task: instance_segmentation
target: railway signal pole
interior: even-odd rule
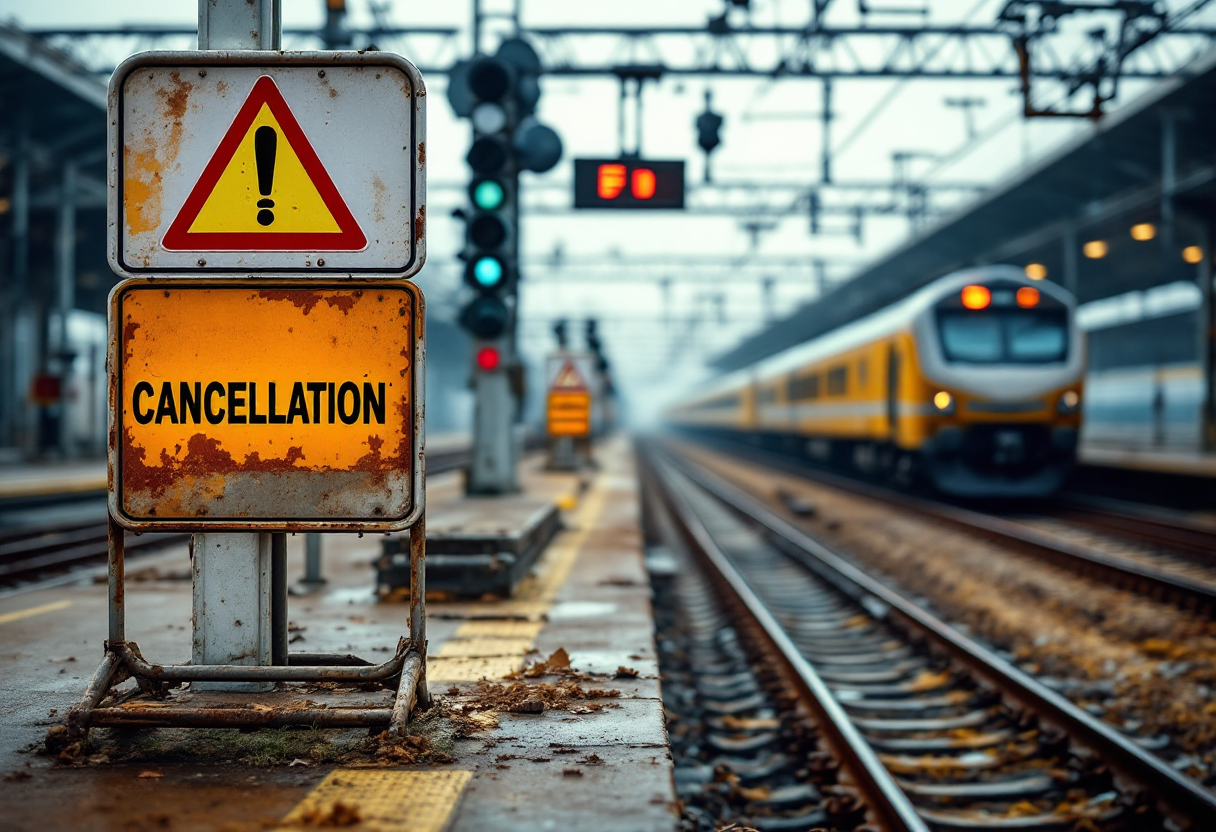
[[[547,172],[561,157],[561,141],[555,132],[535,119],[534,112],[540,96],[539,77],[542,68],[538,55],[525,40],[512,37],[503,41],[493,56],[480,55],[457,64],[450,76],[448,98],[457,115],[471,119],[474,139],[465,159],[473,174],[469,187],[470,208],[463,215],[466,222],[466,244],[460,256],[465,261],[464,282],[474,295],[460,312],[459,323],[472,335],[474,363],[471,382],[475,400],[472,456],[465,489],[472,494],[504,494],[518,491],[517,466],[521,448],[516,427],[522,413],[523,371],[516,351],[515,326],[519,272],[519,171]]]

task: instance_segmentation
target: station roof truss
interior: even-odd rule
[[[47,294],[55,283],[51,279],[52,247],[59,245],[64,206],[104,213],[106,190],[106,86],[83,63],[14,26],[0,23],[0,99],[4,104],[4,117],[0,119],[0,174],[6,205],[3,215],[6,240],[0,246],[7,259],[0,270],[11,270],[10,298],[22,298],[28,293]],[[100,310],[109,287],[104,255],[104,221],[90,216],[76,220],[75,259],[78,280],[76,308]],[[4,248],[11,241],[12,252]]]
[[[651,79],[667,76],[749,77],[768,79],[931,79],[1022,80],[1025,115],[1100,117],[1104,103],[1116,95],[1119,79],[1162,79],[1174,76],[1216,38],[1216,29],[1196,22],[1197,15],[1211,0],[1196,0],[1177,12],[1163,11],[1160,4],[1115,3],[1108,7],[1041,0],[1008,0],[991,21],[975,24],[940,25],[917,21],[907,26],[871,23],[849,26],[827,25],[824,17],[829,3],[812,3],[808,20],[797,26],[752,26],[741,16],[724,13],[699,26],[530,26],[518,20],[487,20],[487,26],[502,24],[502,34],[526,37],[540,53],[545,75],[573,77],[598,76]],[[356,47],[390,48],[410,56],[424,74],[444,74],[469,51],[466,31],[452,27],[409,27],[390,24],[379,15],[376,26],[362,29],[284,28],[284,49]],[[112,55],[153,47],[191,48],[196,31],[190,26],[131,25],[107,29],[62,27],[37,29],[34,34],[83,55]],[[1060,19],[1084,17],[1091,30],[1081,46],[1059,42]],[[1087,91],[1093,92],[1084,109],[1068,109],[1067,102]],[[96,65],[97,72],[109,72],[113,66]]]
[[[1194,270],[1177,255],[1192,233],[1201,245],[1204,219],[1216,212],[1216,113],[1210,105],[1216,98],[1216,49],[1212,49],[1190,67],[1190,77],[1169,82],[1102,120],[1090,131],[1017,174],[862,269],[818,299],[715,358],[717,370],[736,370],[883,308],[942,275],[967,267],[995,263],[1045,263],[1049,279],[1068,285],[1067,269],[1075,271],[1072,288],[1081,303],[1178,279],[1194,280]],[[1090,239],[1108,239],[1112,256],[1091,261],[1076,251]],[[1134,242],[1128,229],[1142,221],[1159,225],[1153,245]]]

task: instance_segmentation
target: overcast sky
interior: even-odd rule
[[[868,219],[861,244],[842,232],[811,237],[806,213],[799,211],[783,219],[755,240],[740,226],[744,218],[651,213],[606,216],[599,212],[545,214],[526,218],[523,236],[528,282],[523,289],[522,348],[535,358],[553,345],[548,327],[555,318],[598,316],[620,385],[634,398],[657,391],[668,394],[700,373],[700,363],[761,326],[766,309],[755,271],[679,266],[681,256],[721,262],[733,268],[757,257],[831,260],[829,274],[839,279],[908,238],[909,224],[901,217]],[[932,170],[928,181],[998,182],[1088,127],[1078,120],[1017,118],[1021,103],[1013,81],[855,80],[835,83],[833,109],[834,176],[838,181],[890,180],[893,153],[904,151],[932,154],[912,163],[916,177]],[[815,183],[820,169],[821,135],[813,116],[821,110],[821,83],[810,80],[668,78],[645,88],[642,149],[645,156],[689,160],[689,181],[699,181],[703,167],[693,123],[711,83],[715,108],[724,115],[723,143],[712,159],[716,179]],[[467,182],[468,123],[454,118],[446,102],[444,77],[428,76],[428,263],[419,279],[438,314],[449,312],[459,300],[457,251],[462,244],[463,225],[449,216],[465,197],[455,186]],[[619,152],[616,79],[577,79],[546,77],[538,115],[562,135],[566,156],[552,173],[525,177],[530,196],[555,204],[570,204],[559,188],[571,182],[573,157],[614,156]],[[0,17],[26,27],[116,27],[126,24],[197,23],[197,0],[0,0]],[[615,0],[611,3],[521,0],[524,25],[700,26],[724,9],[724,0]],[[470,50],[471,0],[387,0],[383,17],[389,24],[461,27],[460,55]],[[190,39],[152,44],[129,38],[121,41],[84,40],[70,47],[89,65],[113,65],[130,52],[148,48],[195,48]],[[1003,0],[928,0],[931,22],[990,24]],[[764,272],[776,280],[770,312],[787,315],[815,292],[805,268],[796,273]],[[810,0],[752,0],[753,25],[804,25]],[[285,27],[320,27],[325,0],[285,0]],[[449,63],[453,56],[433,53],[437,40],[379,44],[419,63]],[[974,116],[981,141],[969,141],[963,114],[944,102],[961,96],[984,99]],[[1092,20],[1067,21],[1058,44],[1065,54],[1076,48]],[[854,0],[836,0],[827,20],[839,26],[859,23]],[[369,0],[348,0],[352,29],[372,24]],[[1116,106],[1124,106],[1147,88],[1145,83],[1124,82]],[[871,16],[870,24],[914,25],[921,15]],[[630,261],[663,258],[664,267],[611,266],[618,256]],[[883,0],[882,7],[919,8],[921,0]],[[669,308],[655,276],[673,277]],[[547,265],[557,249],[568,264],[560,270]],[[731,20],[742,26],[749,16],[737,10]],[[510,3],[485,0],[487,8],[508,8]],[[942,201],[958,210],[966,203]],[[1213,24],[1210,8],[1201,19]],[[1171,0],[1170,9],[1190,4]]]

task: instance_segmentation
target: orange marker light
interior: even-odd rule
[[[979,310],[987,308],[991,303],[991,291],[986,287],[978,285],[969,285],[964,287],[961,293],[961,298],[963,306],[968,309],[975,310]]]
[[[653,170],[645,168],[634,169],[632,174],[631,192],[634,198],[646,200],[654,196],[656,188],[656,176]]]
[[[597,195],[603,199],[615,199],[624,189],[626,182],[626,167],[621,164],[605,164],[599,166],[597,172]]]
[[[1020,287],[1016,293],[1016,300],[1018,305],[1023,308],[1031,308],[1038,305],[1040,298],[1040,291],[1032,287]]]

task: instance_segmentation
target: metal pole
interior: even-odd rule
[[[303,588],[308,591],[314,591],[327,582],[322,573],[322,535],[314,533],[305,534],[305,574],[302,580]]]
[[[1209,214],[1204,220],[1206,244],[1202,259],[1197,268],[1202,294],[1199,325],[1200,345],[1200,364],[1202,372],[1202,387],[1204,398],[1202,409],[1200,443],[1205,452],[1216,452],[1216,285],[1216,248],[1216,220]]]
[[[832,119],[832,82],[830,78],[825,78],[823,82],[823,96],[821,117],[822,125],[822,167],[821,176],[823,184],[830,183],[832,179],[831,164],[830,124]]]
[[[426,517],[425,510],[410,528],[410,566],[411,570],[410,593],[410,640],[422,659],[417,684],[417,704],[422,709],[428,709],[431,703],[426,680],[426,666],[427,644],[425,598]]]
[[[0,417],[3,421],[3,441],[15,445],[19,443],[27,409],[22,405],[24,391],[18,389],[24,374],[19,366],[22,352],[18,343],[19,321],[27,304],[29,212],[30,150],[28,108],[22,103],[15,114],[17,125],[16,147],[13,162],[13,179],[11,203],[12,275],[6,312],[9,322],[4,335],[6,352],[4,388],[0,402]]]
[[[625,141],[626,127],[625,123],[626,115],[626,103],[627,99],[626,78],[622,75],[620,78],[620,90],[618,104],[618,134],[619,156],[623,157],[628,155],[626,148]]]
[[[272,589],[287,578],[276,575],[274,553],[285,546],[285,536],[250,533],[235,533],[220,535],[194,535],[194,663],[199,664],[243,664],[266,665],[274,663],[277,646],[286,639],[286,608],[281,616],[272,615],[278,593]],[[281,48],[281,0],[198,0],[199,50],[268,50]],[[211,682],[204,685],[213,690],[265,690],[273,684]],[[251,627],[246,612],[256,610],[256,627]],[[233,616],[246,616],[243,622]]]
[[[108,576],[109,610],[108,643],[114,645],[125,642],[125,530],[110,516],[108,520]]]
[[[271,568],[270,572],[271,584],[271,664],[283,666],[288,665],[288,602],[287,539],[286,534],[271,534]]]
[[[75,160],[67,160],[63,165],[56,244],[57,300],[57,327],[55,343],[60,368],[61,390],[59,405],[59,445],[64,458],[70,458],[75,454],[70,420],[69,391],[74,360],[69,337],[68,317],[75,304],[76,195],[77,167]]]
[[[634,153],[638,158],[642,158],[643,126],[643,99],[644,79],[640,76],[636,79],[635,98],[635,138]]]

